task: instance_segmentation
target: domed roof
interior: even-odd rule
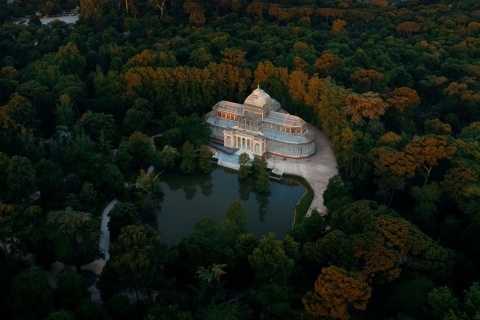
[[[265,106],[270,104],[272,99],[271,98],[268,94],[258,87],[246,98],[246,99],[244,103],[245,105],[249,105],[257,107],[262,108]]]

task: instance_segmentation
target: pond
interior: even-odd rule
[[[217,222],[225,219],[228,206],[235,201],[241,201],[247,213],[247,226],[249,231],[258,237],[274,232],[277,238],[282,239],[291,228],[294,217],[294,207],[305,193],[305,189],[296,183],[282,182],[271,180],[270,195],[260,195],[254,191],[249,181],[238,180],[237,172],[220,167],[215,167],[210,175],[197,174],[188,176],[182,175],[177,172],[165,172],[160,175],[162,189],[164,196],[157,214],[157,220],[158,230],[163,241],[168,244],[177,244],[185,237],[189,235],[194,231],[194,227],[199,218],[209,215],[215,218]]]

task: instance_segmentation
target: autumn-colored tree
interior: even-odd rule
[[[332,71],[337,67],[341,66],[342,62],[340,58],[337,55],[329,53],[323,53],[315,62],[314,67],[316,72],[318,72],[320,78],[321,77],[325,77],[329,76]]]
[[[414,176],[415,174],[416,164],[411,156],[408,156],[405,152],[399,151],[391,147],[384,146],[373,149],[370,153],[370,156],[374,164],[374,172],[377,177],[377,183],[386,200],[386,203],[390,203],[394,194],[394,188],[396,187],[406,179]]]
[[[375,119],[379,119],[379,117],[385,114],[385,112],[389,105],[376,93],[371,92],[367,92],[361,95],[353,93],[349,95],[346,99],[346,105],[343,111],[347,115],[351,116],[352,121],[357,124],[362,123],[366,119],[370,120]]]
[[[425,175],[424,185],[426,185],[431,172],[432,168],[437,165],[439,160],[444,159],[451,159],[457,148],[449,143],[446,136],[440,135],[433,135],[431,134],[426,136],[416,137],[405,147],[405,154],[413,160],[417,168],[423,169],[424,177]]]
[[[411,37],[412,33],[417,32],[420,30],[420,26],[418,23],[411,21],[407,21],[400,24],[396,27],[397,32],[401,34],[405,35],[409,38]]]
[[[451,125],[446,123],[441,122],[438,118],[434,118],[436,119],[431,119],[425,120],[424,124],[425,128],[425,132],[428,134],[443,135],[450,135],[452,130]]]
[[[183,7],[185,11],[189,16],[189,22],[196,25],[203,25],[206,21],[205,13],[205,9],[200,3],[193,1],[186,1],[183,5]]]
[[[227,48],[223,50],[222,49],[221,53],[223,56],[223,62],[229,64],[231,64],[237,66],[242,67],[246,65],[246,61],[245,58],[246,52],[239,49],[233,48]]]
[[[352,74],[350,78],[353,83],[354,87],[357,91],[361,93],[373,90],[377,91],[382,89],[382,83],[384,76],[380,73],[374,70],[359,69]]]
[[[333,266],[331,267],[323,268],[315,283],[315,289],[306,293],[302,301],[308,314],[317,317],[346,320],[352,318],[350,313],[356,310],[365,310],[369,299],[370,299],[372,290],[361,274],[347,271],[337,267]]]
[[[345,20],[339,19],[337,20],[335,20],[332,25],[332,35],[337,36],[339,35],[342,30],[346,25],[347,24]]]
[[[247,7],[247,13],[260,17],[263,16],[263,15],[265,11],[268,7],[268,5],[261,2],[251,2]]]
[[[406,87],[402,87],[398,88],[395,88],[389,95],[386,101],[392,106],[393,106],[400,111],[404,111],[407,108],[415,106],[420,103],[420,98],[416,90]]]

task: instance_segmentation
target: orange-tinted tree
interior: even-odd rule
[[[331,267],[323,268],[315,283],[315,289],[306,293],[302,301],[308,314],[317,317],[337,319],[351,319],[350,313],[354,310],[365,310],[368,301],[371,295],[371,288],[361,274],[347,271],[337,267],[333,266]]]
[[[399,88],[395,88],[386,100],[389,104],[397,109],[397,110],[402,111],[407,108],[415,106],[420,103],[420,98],[416,90],[406,87],[401,87]]]
[[[352,121],[358,125],[366,119],[368,120],[379,119],[380,116],[384,115],[388,105],[377,93],[371,92],[367,92],[361,95],[353,93],[349,95],[346,99],[346,105],[344,109],[345,114],[351,116]]]
[[[439,160],[444,159],[451,159],[457,148],[449,143],[446,136],[440,135],[433,135],[432,134],[414,138],[405,148],[406,155],[412,158],[415,163],[416,167],[422,170],[425,176],[424,185],[426,185],[431,172],[432,168],[437,165]]]

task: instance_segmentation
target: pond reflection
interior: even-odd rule
[[[239,180],[236,172],[216,166],[210,175],[197,174],[188,176],[182,175],[177,172],[166,172],[159,176],[164,197],[157,211],[157,217],[158,229],[164,242],[171,244],[178,244],[185,237],[192,233],[196,222],[202,217],[211,216],[218,222],[225,218],[225,212],[232,201],[241,201],[248,215],[247,224],[249,231],[259,237],[270,232],[274,232],[281,239],[291,227],[294,216],[294,206],[305,192],[303,188],[295,183],[288,183],[271,180],[270,195],[260,195],[254,191],[250,182]]]

